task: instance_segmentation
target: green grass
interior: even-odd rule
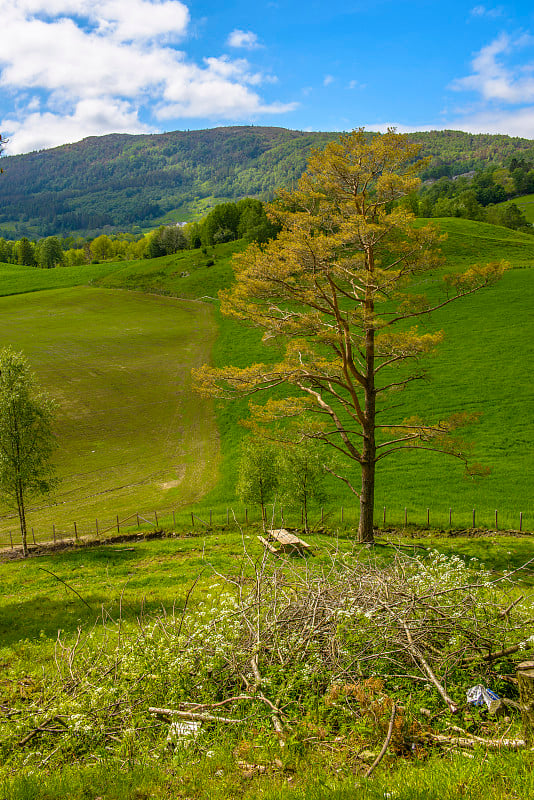
[[[92,284],[96,280],[123,265],[115,263],[105,263],[71,267],[60,267],[52,269],[44,269],[0,263],[0,296],[13,295],[22,293]]]
[[[68,269],[44,270],[6,266],[0,268],[5,293],[24,292],[90,283],[95,287],[131,290],[98,294],[108,298],[109,323],[104,312],[84,314],[82,296],[91,297],[90,290],[79,288],[68,304],[66,315],[53,313],[54,291],[4,299],[4,317],[11,319],[0,340],[24,350],[45,384],[61,399],[66,418],[59,421],[62,451],[61,471],[66,477],[59,494],[67,503],[34,517],[35,524],[67,520],[126,515],[139,510],[180,508],[185,502],[199,500],[203,515],[210,509],[222,520],[228,506],[236,506],[235,485],[240,443],[247,432],[238,422],[247,412],[247,400],[217,404],[215,422],[198,397],[189,395],[189,360],[176,353],[165,355],[165,348],[198,346],[195,364],[209,359],[210,347],[213,363],[243,365],[276,357],[273,348],[262,345],[260,333],[219,315],[217,293],[232,280],[231,254],[245,246],[240,242],[153,259]],[[403,524],[406,510],[410,522],[425,523],[428,507],[433,524],[447,527],[451,507],[453,526],[471,526],[474,507],[477,524],[493,526],[497,508],[501,527],[517,527],[523,511],[523,529],[534,529],[534,509],[529,481],[533,410],[529,380],[534,292],[534,238],[502,227],[460,219],[443,219],[436,222],[448,236],[442,247],[447,261],[442,272],[466,268],[470,263],[507,259],[512,267],[498,286],[464,299],[435,314],[427,327],[445,330],[445,341],[427,364],[430,378],[399,396],[397,418],[418,413],[434,419],[458,411],[481,412],[480,422],[464,433],[474,444],[473,459],[491,466],[491,476],[479,481],[464,478],[460,463],[432,454],[409,454],[381,463],[377,483],[377,521],[381,520],[385,506],[387,523]],[[176,318],[174,301],[168,299],[163,326],[159,318],[161,308],[155,294],[205,301],[198,308],[199,320]],[[346,517],[357,515],[355,498],[332,478],[325,510],[336,516],[343,504]],[[184,440],[188,470],[198,467],[190,492],[187,478],[174,490],[161,490],[161,484],[180,479],[169,466]],[[210,448],[195,451],[193,443],[202,429],[215,452],[216,424],[221,444],[221,464],[218,474],[204,462]],[[184,385],[179,407],[173,405],[172,384],[178,374]],[[152,424],[141,428],[135,418],[148,411]],[[149,479],[160,467],[162,472],[170,468],[169,478]],[[193,431],[197,407],[207,412]],[[120,485],[128,487],[116,493],[97,494]],[[80,403],[88,408],[77,419],[75,406]],[[179,373],[171,373],[168,366],[182,363]],[[95,442],[94,453],[87,453],[86,441]],[[214,334],[210,305],[219,333]],[[182,420],[177,426],[171,406]],[[134,486],[138,479],[150,482]]]
[[[363,780],[345,746],[337,752],[335,742],[328,741],[323,754],[290,739],[282,751],[271,734],[262,737],[253,724],[235,740],[227,737],[228,730],[216,731],[197,748],[173,752],[160,740],[152,751],[139,739],[113,753],[98,748],[71,760],[66,746],[62,761],[37,770],[34,764],[47,757],[62,739],[37,742],[16,753],[9,767],[0,764],[0,796],[14,800],[103,798],[129,800],[183,797],[198,800],[235,798],[237,793],[245,799],[346,800],[350,798],[420,800],[464,797],[479,800],[490,792],[496,800],[530,797],[533,789],[532,753],[475,753],[472,760],[459,754],[439,755],[426,750],[396,758],[390,751],[371,780]],[[0,711],[20,706],[20,700],[9,700],[22,692],[29,710],[39,700],[40,682],[53,671],[58,630],[64,646],[73,643],[81,629],[80,649],[86,646],[86,638],[100,618],[113,629],[120,614],[125,635],[138,627],[141,617],[174,609],[179,618],[195,578],[201,577],[188,599],[190,609],[209,598],[220,575],[250,574],[262,552],[253,528],[241,532],[235,528],[192,537],[187,530],[175,538],[137,542],[133,549],[123,543],[0,564],[0,701]],[[531,540],[506,537],[444,540],[434,537],[418,539],[416,545],[457,553],[468,559],[478,557],[496,574],[519,567],[531,554]],[[314,563],[328,563],[328,548],[352,549],[353,531],[338,538],[320,535],[310,536],[315,552]],[[245,777],[235,763],[240,758],[249,763],[272,763],[276,758],[281,766],[255,777]],[[516,574],[519,592],[532,588],[532,570]],[[395,548],[383,545],[376,549],[379,561],[390,559]],[[243,556],[243,540],[252,559]],[[411,545],[411,539],[401,539],[400,544]],[[25,757],[31,760],[26,769],[22,762]]]
[[[156,508],[177,507],[196,501],[217,479],[219,444],[211,404],[191,394],[191,368],[209,359],[216,331],[210,305],[118,290],[80,287],[9,296],[0,299],[0,315],[10,323],[3,326],[0,342],[25,352],[39,380],[58,402],[56,431],[59,444],[56,461],[61,484],[46,508],[30,513],[28,522],[51,535],[52,525],[71,531],[74,520],[81,526],[99,519],[101,528],[118,514],[122,517],[137,511],[148,512]],[[3,519],[2,528],[13,527],[15,522]]]
[[[513,199],[512,202],[518,206],[525,216],[528,222],[534,223],[534,194],[530,194],[519,197]]]
[[[462,465],[451,458],[429,453],[409,453],[380,463],[377,480],[376,519],[381,521],[385,505],[387,523],[403,524],[406,507],[409,521],[423,523],[430,507],[432,524],[447,526],[451,506],[453,526],[471,526],[473,507],[476,511],[476,524],[494,526],[496,508],[499,512],[498,522],[501,527],[519,528],[519,513],[523,511],[523,529],[534,529],[534,505],[531,490],[531,455],[534,445],[534,402],[529,382],[531,345],[534,332],[531,309],[534,297],[534,237],[489,224],[445,218],[437,223],[448,236],[442,247],[446,260],[442,273],[468,268],[469,264],[508,259],[512,268],[497,286],[472,295],[436,313],[422,326],[445,331],[445,341],[427,362],[430,380],[414,384],[398,398],[397,419],[417,413],[432,419],[463,411],[481,413],[480,422],[463,433],[463,437],[474,442],[473,460],[491,466],[491,476],[480,480],[465,479]],[[238,467],[239,444],[246,433],[238,420],[248,412],[246,400],[218,405],[218,424],[221,435],[222,455],[221,480],[204,502],[221,510],[234,496],[235,477]],[[262,345],[258,332],[246,328],[225,317],[218,316],[220,332],[212,354],[216,365],[234,364],[240,366],[274,357],[273,348]],[[330,502],[324,505],[337,514],[342,504],[346,513],[356,513],[356,499],[334,478],[329,485]],[[359,482],[354,468],[353,481]]]
[[[433,220],[448,237],[442,245],[443,253],[447,259],[449,271],[460,268],[465,268],[474,263],[484,263],[503,259],[508,260],[514,269],[531,268],[534,264],[534,237],[528,234],[517,232],[507,228],[486,223],[454,218],[442,218],[437,220]]]
[[[97,281],[98,285],[113,288],[124,288],[151,293],[173,295],[181,298],[200,299],[215,301],[219,290],[228,285],[232,278],[231,256],[245,247],[244,242],[235,242],[207,248],[205,253],[201,250],[185,251],[155,259],[146,259],[115,265],[114,270],[102,275]]]

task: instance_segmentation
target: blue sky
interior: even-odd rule
[[[2,31],[0,51],[0,131],[10,139],[7,153],[20,153],[113,132],[139,133],[240,124],[275,125],[303,130],[348,130],[361,126],[380,131],[392,124],[402,131],[446,128],[534,137],[534,5],[530,2],[498,3],[370,0],[366,2],[302,0],[81,0],[0,0]]]

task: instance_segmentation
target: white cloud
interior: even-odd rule
[[[489,8],[482,5],[477,5],[471,9],[470,14],[472,17],[479,18],[481,17],[496,18],[503,16],[504,12],[501,7]]]
[[[171,119],[177,116],[243,120],[257,114],[279,114],[295,108],[294,104],[264,103],[256,88],[275,79],[253,69],[245,59],[232,59],[227,56],[205,58],[199,65],[175,46],[187,34],[189,19],[188,7],[178,0],[12,0],[0,0],[0,18],[2,22],[2,46],[0,50],[0,87],[15,98],[17,110],[5,113],[0,128],[10,139],[9,152],[14,153],[51,146],[87,136],[115,132],[139,132],[147,129],[141,119],[143,114],[160,119]],[[248,33],[240,46],[257,41],[254,34]]]
[[[334,82],[334,77],[331,75],[326,75],[323,80],[323,86],[327,86]]]
[[[465,90],[478,92],[485,101],[498,101],[514,104],[523,104],[534,100],[534,79],[528,73],[531,66],[527,65],[520,67],[505,67],[502,57],[512,55],[521,49],[532,44],[532,37],[526,35],[513,39],[503,33],[488,45],[479,51],[472,62],[473,74],[456,80],[451,84],[451,88],[457,91]]]
[[[227,42],[228,46],[236,48],[255,49],[262,46],[258,43],[258,38],[256,34],[250,31],[245,31],[238,29],[236,29],[230,33]]]
[[[104,97],[79,101],[72,113],[61,114],[48,111],[44,112],[34,111],[29,106],[23,119],[6,119],[2,121],[2,129],[10,131],[10,135],[16,143],[16,148],[8,151],[11,153],[26,152],[30,150],[52,147],[61,144],[78,141],[92,134],[109,132],[120,133],[142,133],[149,132],[148,128],[140,123],[135,112],[128,103],[115,100],[111,98]]]
[[[534,106],[521,109],[511,110],[504,110],[482,111],[458,117],[452,117],[446,121],[438,124],[432,124],[408,125],[396,122],[380,123],[371,123],[364,126],[367,130],[385,133],[388,128],[394,128],[400,133],[411,133],[421,131],[450,130],[458,130],[473,134],[482,133],[500,134],[534,139]]]

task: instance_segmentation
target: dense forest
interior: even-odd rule
[[[301,132],[272,127],[237,126],[195,131],[181,131],[150,135],[115,134],[101,137],[91,137],[79,142],[47,150],[3,158],[2,201],[0,208],[0,236],[13,240],[75,234],[94,237],[101,233],[128,231],[136,235],[159,224],[198,218],[218,202],[252,196],[269,200],[276,187],[293,185],[304,169],[310,149],[322,147],[340,134],[332,132]],[[472,135],[451,130],[412,134],[422,145],[422,153],[431,159],[422,179],[449,181],[465,173],[509,167],[513,157],[527,164],[534,162],[534,143],[530,140],[497,135]],[[510,183],[502,200],[514,195],[516,186]]]

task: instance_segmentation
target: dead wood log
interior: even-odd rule
[[[526,742],[531,747],[534,743],[534,661],[525,661],[518,665],[517,675],[523,726],[523,730]]]
[[[225,724],[240,724],[244,722],[244,720],[212,715],[204,712],[200,713],[189,711],[185,711],[174,709],[154,707],[149,707],[148,712],[159,716],[177,717],[191,721],[214,722]]]
[[[510,749],[517,750],[525,748],[526,744],[525,740],[519,739],[485,739],[481,737],[468,736],[464,737],[455,737],[432,733],[426,734],[436,743],[458,747],[474,748],[479,745],[484,745],[488,750]]]

